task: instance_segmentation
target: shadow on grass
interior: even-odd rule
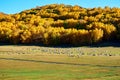
[[[34,60],[22,59],[8,58],[0,58],[0,60],[9,60],[20,61],[31,62],[42,63],[55,64],[66,65],[70,65],[83,66],[89,66],[98,67],[102,67],[115,68],[120,68],[120,66],[112,66],[98,65],[86,64],[82,64],[72,63],[58,62],[46,61]]]
[[[8,45],[17,46],[34,46],[47,47],[51,47],[55,48],[53,47],[58,48],[65,48],[78,47],[86,46],[87,47],[110,47],[108,46],[115,47],[120,47],[120,42],[118,41],[112,41],[110,42],[109,40],[108,42],[104,42],[93,44],[89,44],[77,45],[77,46],[70,44],[65,44],[51,45],[46,45],[38,43],[34,43],[30,44],[32,43],[28,44],[19,44],[5,43],[0,43],[0,46],[10,46]]]

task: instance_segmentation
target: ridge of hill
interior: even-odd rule
[[[117,7],[111,8],[107,6],[104,8],[99,7],[97,8],[84,8],[77,5],[74,6],[61,4],[49,4],[51,5],[39,6],[41,7],[37,6],[36,8],[28,9],[30,10],[25,10],[19,13],[13,14],[8,14],[0,13],[0,43],[14,43],[12,44],[25,43],[25,44],[34,43],[48,45],[57,45],[62,44],[81,45],[92,44],[101,42],[106,41],[120,41],[120,8],[115,8]]]

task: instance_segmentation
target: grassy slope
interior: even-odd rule
[[[25,54],[19,54],[17,53],[11,54],[11,52],[4,52],[4,54],[1,53],[0,56],[0,80],[119,80],[120,78],[120,60],[120,56],[80,56],[79,58],[77,57],[68,57],[68,55],[64,54],[49,54],[45,53]],[[12,49],[13,46],[7,46],[7,49],[6,46],[2,46],[1,48],[0,46],[1,51],[4,50],[8,51]],[[22,48],[26,49],[24,48],[26,47],[18,47],[20,48],[14,47],[14,50],[19,50]]]

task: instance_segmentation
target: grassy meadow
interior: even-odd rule
[[[0,46],[0,80],[120,80],[120,51],[119,47],[98,47],[100,48],[94,47],[84,47],[64,48],[54,48],[50,47],[30,46],[14,46],[8,45],[6,46]],[[108,54],[110,55],[105,55]]]

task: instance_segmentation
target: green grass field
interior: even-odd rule
[[[120,56],[91,56],[85,55],[78,57],[77,56],[73,57],[68,56],[68,54],[56,54],[42,53],[37,50],[38,51],[33,51],[34,54],[33,55],[31,50],[30,52],[31,52],[30,54],[22,52],[22,48],[25,51],[29,50],[25,47],[18,46],[20,47],[14,46],[0,46],[0,80],[120,80]],[[119,49],[115,49],[116,52],[120,49],[118,48]],[[19,51],[19,53],[14,52],[16,51]],[[83,49],[87,49],[88,51],[88,47]],[[114,52],[114,48],[112,49]],[[101,47],[100,50],[102,50]],[[117,55],[119,53],[118,51]],[[21,48],[21,52],[20,51]]]

